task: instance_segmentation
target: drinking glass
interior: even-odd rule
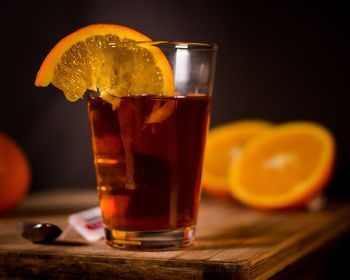
[[[129,42],[135,46],[145,47],[145,43],[154,48],[158,48],[166,57],[171,67],[175,86],[174,95],[161,95],[148,92],[141,94],[119,97],[118,107],[104,101],[100,97],[91,95],[88,99],[88,108],[100,205],[107,243],[113,247],[131,249],[160,249],[189,246],[194,240],[196,223],[201,191],[201,176],[204,150],[209,121],[210,106],[213,87],[217,48],[216,44],[178,42],[160,42]]]

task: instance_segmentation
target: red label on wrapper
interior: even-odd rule
[[[83,237],[88,241],[96,241],[104,237],[104,232],[103,225],[100,208],[98,206],[93,208],[89,209],[73,214],[68,217],[68,221],[71,226]]]

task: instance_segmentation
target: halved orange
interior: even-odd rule
[[[174,89],[173,72],[167,59],[159,48],[151,44],[133,44],[134,41],[140,41],[151,42],[148,37],[134,30],[124,26],[109,24],[94,24],[80,29],[60,40],[43,61],[35,81],[36,86],[47,86],[51,83],[63,91],[68,100],[75,101],[83,96],[87,90],[99,91],[102,98],[113,104],[117,97],[146,94],[155,95],[174,95]]]
[[[229,191],[228,172],[231,161],[234,161],[241,152],[243,146],[253,137],[270,127],[272,124],[266,121],[258,120],[247,120],[241,121],[233,122],[219,126],[210,130],[208,134],[204,160],[202,182],[204,190],[209,193],[218,196],[225,197],[225,196],[229,197]]]
[[[267,209],[279,209],[297,207],[305,204],[322,192],[329,181],[332,173],[335,154],[335,142],[331,132],[324,127],[318,124],[310,122],[292,122],[277,126],[272,128],[257,136],[248,143],[236,161],[232,162],[229,172],[230,191],[233,197],[246,205],[258,208]]]
[[[8,135],[0,132],[0,203],[0,215],[5,214],[16,207],[23,199],[28,192],[30,186],[31,176],[31,171],[30,164],[22,148]]]

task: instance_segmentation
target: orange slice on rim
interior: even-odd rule
[[[233,197],[245,204],[249,206],[265,209],[276,209],[289,208],[303,205],[308,203],[312,199],[322,192],[327,185],[332,174],[335,155],[335,143],[331,132],[322,126],[315,123],[307,122],[294,122],[274,127],[259,135],[247,143],[244,149],[236,161],[232,162],[229,172],[230,191]]]
[[[62,90],[68,100],[75,101],[83,96],[87,90],[99,91],[102,99],[114,104],[116,97],[147,94],[154,95],[174,95],[174,85],[172,69],[167,59],[161,50],[151,43],[139,44],[133,44],[134,41],[140,41],[151,42],[148,37],[134,30],[124,26],[109,24],[95,24],[80,29],[70,34],[58,42],[46,57],[41,66],[35,81],[35,85],[45,87],[51,84]]]
[[[235,160],[241,152],[246,143],[255,136],[272,126],[272,124],[268,122],[260,120],[245,120],[224,124],[216,127],[210,130],[208,134],[204,160],[202,182],[204,190],[208,193],[222,197],[229,196],[229,188],[228,173],[231,162]]]

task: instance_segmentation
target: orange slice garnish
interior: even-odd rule
[[[229,175],[230,191],[233,197],[245,204],[249,206],[265,209],[278,209],[295,207],[306,204],[319,194],[327,185],[332,173],[335,154],[335,143],[331,132],[322,126],[315,123],[307,122],[294,122],[274,127],[255,137],[247,143],[239,157],[230,165]]]
[[[95,24],[80,29],[70,34],[58,42],[43,61],[35,81],[35,85],[44,87],[52,84],[63,91],[68,100],[73,101],[83,97],[86,90],[99,91],[101,98],[113,104],[117,97],[141,95],[145,94],[154,95],[174,95],[174,85],[172,69],[166,57],[159,48],[151,44],[129,44],[134,41],[151,41],[148,37],[134,30],[124,26],[109,24]]]
[[[228,174],[230,163],[236,159],[241,152],[244,145],[253,137],[270,127],[271,127],[271,123],[259,120],[248,120],[244,121],[239,121],[221,125],[210,130],[208,134],[204,160],[202,182],[204,190],[211,194],[222,197],[229,196],[229,189]]]

